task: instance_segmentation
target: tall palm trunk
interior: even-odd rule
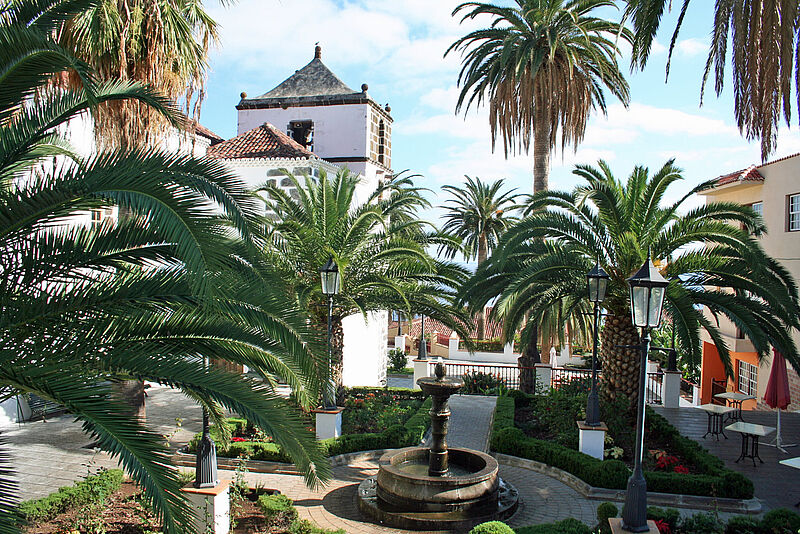
[[[601,351],[602,361],[601,390],[603,402],[613,402],[620,398],[629,398],[631,410],[635,410],[637,400],[636,396],[639,384],[640,349],[632,348],[620,348],[624,345],[631,346],[639,343],[639,334],[633,324],[629,313],[615,313],[606,317],[605,325],[602,331],[602,346]]]
[[[486,233],[484,232],[479,236],[477,261],[479,266],[488,258],[488,239]],[[481,340],[485,338],[485,318],[484,311],[482,310],[476,315],[477,323],[477,338]]]
[[[534,132],[533,155],[534,162],[533,171],[533,189],[534,193],[548,189],[549,167],[551,144],[551,128],[549,102],[544,98],[539,95],[535,104],[534,117]]]
[[[337,404],[341,404],[343,400],[343,352],[344,340],[342,322],[342,318],[334,315],[332,318],[331,347],[331,378],[335,388]]]
[[[538,329],[535,325],[532,329],[532,333],[521,355],[518,359],[518,365],[520,369],[519,375],[520,379],[520,390],[531,395],[535,393],[535,372],[533,368],[537,363],[541,363],[541,358],[537,347],[538,335]]]

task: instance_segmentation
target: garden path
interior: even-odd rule
[[[450,398],[449,403],[451,414],[447,439],[448,446],[468,448],[481,451],[488,452],[490,434],[497,397],[491,396],[463,395],[455,395]],[[430,436],[424,444],[430,445]]]
[[[755,496],[760,499],[765,510],[781,507],[793,508],[800,498],[800,475],[796,469],[779,464],[779,460],[800,456],[800,446],[786,448],[787,454],[765,444],[775,439],[774,433],[762,439],[759,448],[759,453],[764,463],[759,463],[754,467],[750,459],[735,464],[741,450],[741,436],[734,432],[727,432],[729,440],[722,438],[718,441],[710,436],[706,438],[702,437],[707,431],[707,417],[704,411],[692,408],[671,408],[653,407],[657,412],[662,415],[685,436],[696,441],[725,462],[726,466],[745,475],[754,482]],[[800,443],[800,413],[781,413],[781,434],[784,443]],[[748,422],[776,427],[776,411],[743,411],[744,419]]]

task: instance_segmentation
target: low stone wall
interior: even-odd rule
[[[759,514],[762,510],[762,505],[758,499],[737,499],[651,492],[647,492],[648,505],[666,507],[689,508],[705,510],[713,510],[743,514]],[[585,497],[591,500],[624,502],[626,490],[617,490],[593,487],[577,477],[560,469],[536,461],[499,453],[491,453],[501,465],[508,465],[529,470],[546,475],[559,481],[570,487]]]

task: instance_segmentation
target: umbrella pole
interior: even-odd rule
[[[783,453],[788,453],[784,448],[797,446],[797,444],[786,444],[782,442],[781,433],[781,413],[782,409],[778,408],[777,416],[776,431],[776,436],[774,440],[770,443],[764,445],[770,446],[774,446]]]

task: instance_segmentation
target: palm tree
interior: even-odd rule
[[[280,280],[257,264],[251,233],[259,208],[243,183],[213,162],[166,154],[158,150],[104,151],[91,158],[78,158],[58,132],[70,119],[108,102],[134,98],[174,118],[169,102],[137,82],[96,82],[91,69],[50,38],[60,22],[86,7],[86,3],[30,0],[6,4],[0,13],[0,121],[0,270],[0,401],[29,392],[65,406],[102,447],[118,461],[141,487],[163,523],[165,532],[188,532],[194,512],[180,497],[180,484],[161,436],[149,430],[112,396],[109,384],[130,376],[182,389],[219,419],[224,408],[241,414],[273,436],[292,457],[311,485],[330,477],[330,466],[300,417],[274,392],[274,376],[288,380],[305,406],[319,391],[314,353],[320,347],[318,336],[307,328],[305,315],[285,295]],[[0,479],[0,532],[17,532],[13,484],[6,478]],[[131,214],[114,225],[83,226],[75,220],[92,209],[124,206]],[[266,380],[257,381],[204,366],[205,359],[223,359],[255,368]],[[49,82],[68,68],[79,74],[86,83],[76,90],[55,89]],[[7,456],[0,451],[0,474],[11,471]]]
[[[176,102],[182,102],[182,112],[197,121],[205,93],[204,86],[207,75],[207,59],[209,47],[218,41],[218,25],[205,10],[202,0],[99,0],[73,16],[59,30],[59,42],[77,57],[89,64],[101,79],[118,79],[124,81],[137,81],[152,87]],[[175,127],[160,114],[135,102],[123,101],[105,105],[95,113],[95,131],[98,144],[123,148],[144,145],[161,146],[166,133],[170,133]],[[184,126],[191,130],[193,122]],[[73,76],[71,82],[80,82]]]
[[[443,216],[445,220],[442,231],[459,239],[461,243],[460,249],[466,260],[477,259],[478,266],[482,264],[494,248],[502,233],[517,219],[507,214],[520,206],[514,202],[520,196],[513,194],[513,190],[500,193],[505,181],[498,180],[490,184],[484,184],[479,178],[466,177],[465,187],[446,185],[441,188],[450,193],[453,198],[447,199],[442,207],[447,211]],[[478,324],[477,335],[478,339],[485,339],[485,318],[482,310],[477,315]],[[445,248],[445,252],[452,256],[457,250]]]
[[[701,86],[701,106],[706,82],[713,71],[715,93],[719,96],[723,90],[727,51],[730,37],[732,74],[734,89],[734,116],[740,131],[747,140],[760,139],[762,162],[775,150],[781,114],[789,127],[791,119],[793,92],[800,90],[800,50],[795,46],[800,38],[800,7],[798,3],[779,0],[764,0],[757,2],[746,0],[718,0],[715,4],[714,18],[712,23],[711,42]],[[665,0],[627,0],[625,18],[632,21],[635,32],[632,55],[632,67],[645,68],[661,19],[671,1]],[[671,56],[690,2],[684,0],[670,44],[666,72],[668,79]],[[800,114],[800,101],[796,108]]]
[[[426,247],[452,244],[449,238],[426,231],[427,224],[416,217],[416,209],[429,206],[407,176],[400,175],[383,184],[362,203],[356,202],[355,193],[360,177],[343,168],[332,179],[323,171],[318,179],[304,175],[299,178],[285,171],[299,197],[294,199],[279,187],[267,185],[262,189],[268,196],[267,207],[273,214],[266,218],[267,236],[266,260],[274,266],[278,275],[289,281],[290,289],[302,307],[311,310],[313,322],[321,328],[327,323],[326,297],[321,292],[319,268],[332,257],[341,275],[341,290],[334,298],[331,377],[335,384],[341,385],[343,346],[342,319],[353,314],[366,314],[371,311],[400,310],[409,318],[416,312],[438,319],[466,338],[467,315],[450,305],[456,286],[467,277],[466,271],[456,264],[435,259],[426,251]],[[328,376],[328,369],[320,369],[321,379]]]
[[[532,134],[534,141],[533,191],[547,190],[550,152],[556,146],[557,134],[560,128],[562,149],[569,144],[575,147],[582,141],[590,112],[597,108],[606,113],[606,100],[602,87],[606,88],[626,106],[629,101],[629,88],[617,64],[618,38],[630,39],[629,31],[617,23],[592,16],[592,12],[600,8],[616,6],[614,0],[515,0],[516,5],[509,7],[487,3],[465,2],[454,10],[453,15],[466,11],[461,21],[487,15],[492,17],[491,26],[470,33],[454,42],[446,52],[459,51],[464,56],[458,84],[462,87],[455,112],[488,102],[493,150],[498,132],[503,136],[504,153],[528,152]]]
[[[598,167],[580,165],[572,172],[586,182],[571,192],[556,191],[536,193],[527,209],[529,215],[507,232],[494,254],[463,289],[463,295],[500,296],[495,307],[502,314],[509,332],[529,314],[536,318],[562,299],[568,299],[575,310],[585,301],[585,276],[597,259],[611,277],[604,306],[608,314],[602,334],[603,390],[606,399],[626,397],[634,402],[638,385],[639,351],[622,347],[638,343],[638,332],[632,325],[626,279],[650,256],[669,281],[664,308],[676,330],[678,341],[690,363],[698,363],[701,356],[700,331],[705,330],[714,342],[729,376],[733,375],[728,344],[720,332],[718,320],[723,317],[733,321],[751,341],[761,357],[773,346],[782,352],[799,369],[800,360],[790,332],[798,326],[798,295],[794,280],[780,264],[766,255],[755,237],[764,230],[763,222],[749,207],[731,203],[712,203],[680,213],[688,197],[713,186],[714,180],[698,185],[672,205],[662,202],[670,185],[683,178],[671,160],[651,176],[647,168],[636,167],[625,183],[615,178],[607,164],[601,160]]]

